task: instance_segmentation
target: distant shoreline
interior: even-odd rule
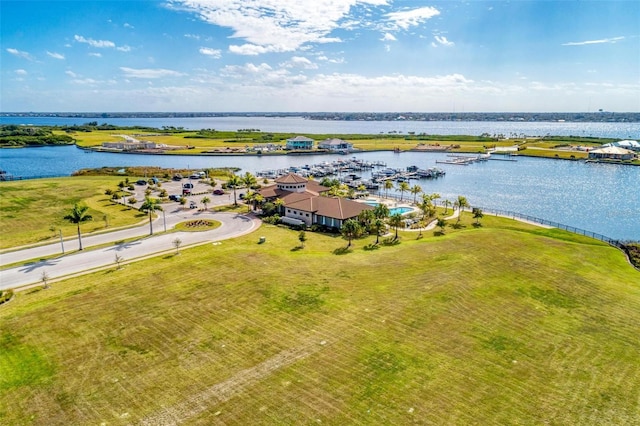
[[[310,120],[341,121],[409,121],[493,121],[516,122],[575,122],[579,123],[594,122],[619,122],[623,123],[640,122],[640,112],[602,112],[485,112],[378,112],[276,112],[272,113],[264,112],[0,112],[0,117],[7,117],[82,118],[104,120],[116,118],[199,118],[232,117],[260,117],[269,118],[298,117]]]

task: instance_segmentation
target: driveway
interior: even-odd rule
[[[176,232],[150,236],[149,223],[134,228],[83,237],[82,241],[85,248],[107,244],[107,247],[79,252],[77,238],[64,243],[66,252],[71,254],[62,255],[60,243],[0,254],[0,264],[4,265],[22,262],[26,263],[21,266],[0,270],[0,289],[16,288],[40,282],[44,272],[51,280],[115,264],[116,254],[126,261],[174,249],[173,242],[178,237],[182,242],[182,246],[223,240],[247,234],[258,228],[261,222],[257,219],[236,213],[222,213],[190,211],[177,208],[173,211],[168,211],[153,222],[154,232],[162,232],[166,223],[167,229],[172,229],[177,223],[196,218],[203,219],[208,218],[220,221],[222,225],[214,230],[199,232]],[[135,241],[118,244],[113,243],[136,237],[142,237]],[[29,263],[27,261],[57,255],[61,256]]]

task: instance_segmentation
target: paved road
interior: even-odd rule
[[[261,225],[259,220],[235,213],[217,213],[178,209],[166,212],[153,222],[154,233],[164,231],[165,221],[167,229],[173,228],[177,223],[196,218],[211,218],[221,222],[222,226],[211,231],[197,232],[178,232],[150,236],[149,223],[134,228],[83,237],[82,241],[85,248],[112,243],[136,237],[142,238],[131,242],[109,245],[104,248],[79,252],[77,239],[64,242],[65,251],[72,254],[61,255],[61,247],[59,243],[0,254],[0,265],[26,262],[21,266],[0,270],[0,289],[16,288],[27,285],[41,282],[43,271],[52,279],[115,264],[115,255],[121,256],[126,261],[173,249],[173,242],[177,237],[181,240],[183,246],[210,241],[218,241],[243,235],[256,229]],[[37,260],[56,255],[60,256],[44,260]]]

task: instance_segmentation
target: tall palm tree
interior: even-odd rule
[[[263,196],[259,193],[254,196],[254,200],[253,200],[256,206],[261,206],[264,201],[265,201],[264,196]],[[276,201],[277,203],[277,200]],[[275,205],[275,202],[274,203]]]
[[[380,219],[384,219],[388,217],[390,213],[389,208],[384,203],[380,203],[374,207],[374,215],[375,217]]]
[[[351,246],[352,239],[356,238],[360,236],[362,232],[362,227],[358,221],[353,219],[347,219],[342,225],[341,229],[341,233],[344,238],[348,239],[348,244],[347,249]]]
[[[388,198],[388,192],[389,190],[394,188],[393,180],[392,182],[389,178],[388,180],[385,180],[384,184],[385,194],[385,198]]]
[[[284,200],[280,198],[276,198],[273,203],[276,208],[278,214],[282,214],[282,212],[281,211],[285,204]]]
[[[257,194],[257,193],[251,190],[249,190],[245,193],[245,197],[244,200],[248,207],[248,212],[250,212],[252,207],[252,204],[255,199],[255,197]]]
[[[375,230],[376,234],[376,245],[380,243],[379,242],[380,231],[384,228],[385,224],[383,220],[379,218],[376,218],[372,223],[372,229]]]
[[[394,240],[397,240],[398,236],[398,228],[401,226],[403,222],[402,215],[398,213],[391,215],[389,219],[389,224],[395,228],[395,235]]]
[[[441,234],[443,234],[447,223],[445,219],[443,218],[438,218],[437,221],[437,225],[441,230]]]
[[[233,189],[234,199],[234,206],[237,206],[236,189],[242,183],[242,179],[236,175],[232,174],[227,181],[227,187],[231,187]]]
[[[150,229],[150,235],[153,235],[152,216],[155,211],[162,211],[163,209],[158,199],[147,197],[145,197],[145,200],[141,206],[139,210],[143,212],[147,212],[149,217]]]
[[[442,201],[443,206],[445,206],[445,212],[443,213],[447,214],[448,210],[448,206],[449,208],[452,204],[450,200],[446,199]]]
[[[77,225],[77,230],[79,242],[79,250],[83,250],[80,227],[80,223],[92,220],[92,216],[86,213],[89,207],[87,206],[75,204],[70,214],[64,216],[64,219],[68,221]]]
[[[401,194],[401,198],[400,201],[404,200],[403,199],[403,193],[409,191],[410,188],[408,183],[403,181],[399,183],[398,190],[399,190]]]
[[[207,206],[211,201],[212,200],[208,197],[206,196],[204,197],[203,197],[201,201],[204,206],[204,210],[206,211],[207,210]]]
[[[422,187],[416,184],[412,187],[411,187],[410,191],[414,196],[413,204],[416,204],[416,198],[418,194],[422,193]]]
[[[458,196],[458,199],[454,202],[457,206],[458,210],[458,215],[457,222],[458,224],[461,218],[462,212],[464,208],[469,206],[469,204],[465,196]]]
[[[476,220],[476,225],[480,225],[480,219],[483,218],[484,215],[481,209],[479,208],[473,208],[472,210],[473,216]]]
[[[249,172],[247,172],[243,175],[242,179],[242,183],[249,189],[253,187],[257,184],[257,178]]]
[[[368,231],[371,229],[371,225],[375,217],[373,210],[364,210],[359,213],[358,218],[359,222],[363,225],[364,229]]]

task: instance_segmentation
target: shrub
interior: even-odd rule
[[[2,304],[9,301],[13,296],[14,294],[13,290],[9,289],[10,290],[0,290],[0,304]]]

